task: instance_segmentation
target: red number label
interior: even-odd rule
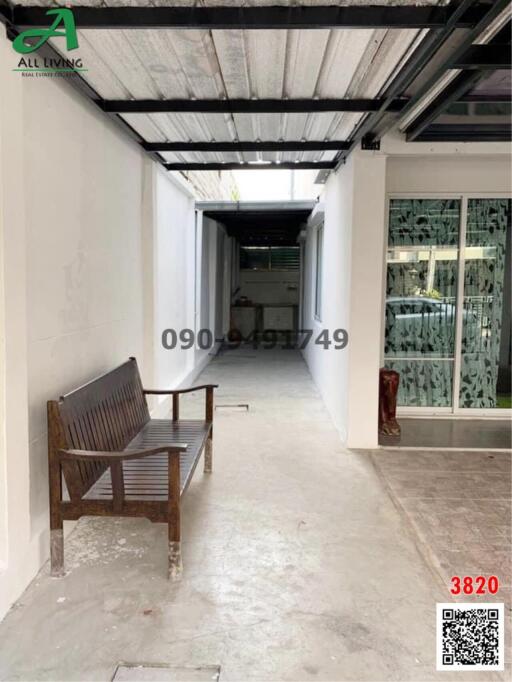
[[[487,593],[496,594],[499,589],[499,581],[497,577],[493,575],[488,578],[484,576],[477,576],[474,580],[472,576],[465,576],[461,577],[457,576],[453,576],[451,579],[452,586],[450,592],[455,595],[463,594],[470,595],[474,593],[478,595],[483,595]]]
[[[498,592],[499,588],[499,582],[497,577],[493,575],[489,577],[488,582],[488,589],[491,594],[495,594]]]
[[[463,590],[464,594],[472,594],[473,592],[473,581],[472,577],[469,576],[465,576],[463,580]]]
[[[452,589],[450,590],[452,594],[456,595],[460,594],[461,590],[461,581],[459,577],[458,576],[454,576],[450,579],[453,585]]]
[[[475,581],[477,584],[476,594],[485,594],[486,590],[485,591],[485,586],[486,580],[484,576],[478,576]]]

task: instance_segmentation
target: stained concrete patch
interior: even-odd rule
[[[118,666],[111,682],[218,682],[220,677],[220,666],[182,667],[172,667],[152,665],[134,665],[124,664]]]
[[[72,533],[65,541],[65,571],[71,572],[81,567],[104,565],[111,565],[115,562],[143,562],[151,551],[155,540],[154,535],[151,531],[151,523],[144,519],[142,525],[135,519],[130,519],[99,517],[90,517],[77,523]],[[163,534],[161,543],[164,550],[167,543]]]

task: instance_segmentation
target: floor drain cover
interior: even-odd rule
[[[150,665],[120,664],[117,668],[111,682],[219,682],[220,674],[220,666],[186,667],[172,667],[164,665]]]
[[[218,404],[214,406],[216,410],[229,411],[249,411],[249,404]]]

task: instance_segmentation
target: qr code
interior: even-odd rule
[[[504,603],[437,603],[437,670],[466,670],[479,671],[504,670]]]

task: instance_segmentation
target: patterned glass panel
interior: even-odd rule
[[[465,408],[483,408],[510,407],[510,341],[511,337],[510,292],[510,235],[511,201],[507,199],[470,199],[468,203],[468,217],[466,235],[464,285],[464,299],[461,346],[461,375],[459,405]]]
[[[400,373],[398,404],[402,406],[419,406],[448,407],[452,405],[454,353],[455,345],[456,298],[460,212],[460,200],[397,199],[390,202],[389,232],[387,258],[387,290],[385,336],[385,366]]]

